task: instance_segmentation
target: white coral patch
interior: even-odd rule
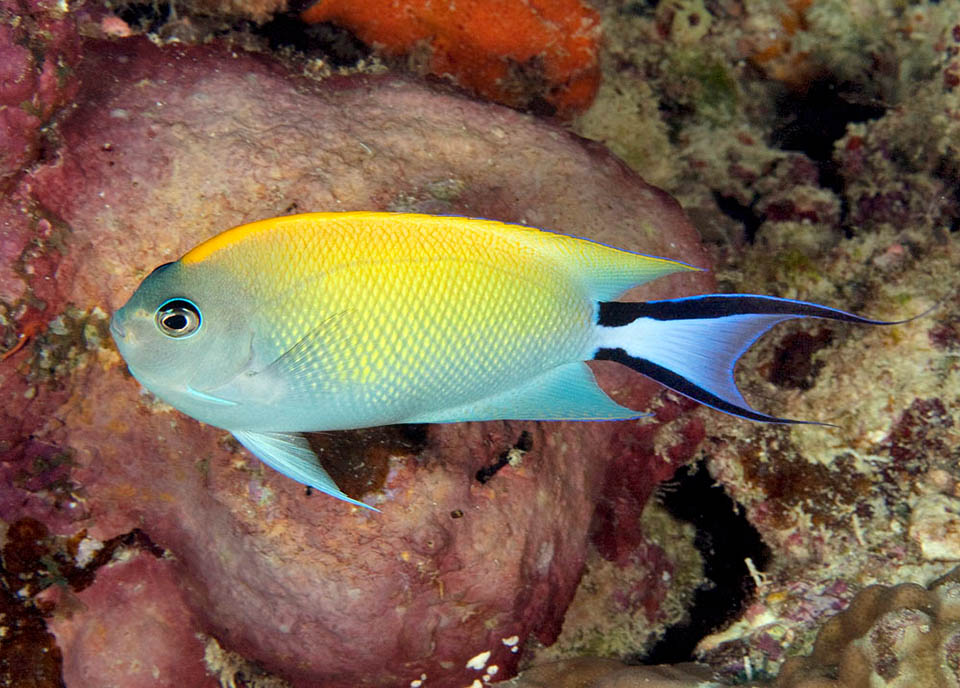
[[[488,650],[477,655],[470,659],[466,664],[466,668],[481,671],[485,668],[487,663],[493,653]]]
[[[103,543],[95,539],[88,537],[84,537],[80,542],[77,549],[76,560],[76,565],[81,568],[87,566],[99,550],[103,548]]]

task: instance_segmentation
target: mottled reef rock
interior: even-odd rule
[[[704,464],[773,551],[768,566],[757,565],[756,592],[732,623],[702,640],[697,657],[721,671],[724,682],[772,681],[786,657],[809,652],[819,628],[869,584],[927,583],[957,564],[959,553],[960,364],[960,255],[958,251],[960,167],[960,4],[927,2],[905,6],[892,0],[706,3],[699,0],[659,3],[647,13],[625,0],[604,6],[604,82],[595,107],[576,125],[582,134],[605,141],[645,176],[677,196],[705,239],[722,290],[755,292],[816,301],[880,318],[905,318],[938,306],[923,318],[890,329],[836,328],[813,321],[780,327],[758,343],[739,365],[738,378],[747,398],[770,413],[833,423],[840,427],[769,427],[706,415]]]
[[[868,688],[872,686],[914,686],[918,688],[953,688],[960,685],[960,586],[956,569],[925,588],[912,582],[893,586],[871,585],[856,595],[847,609],[833,617],[823,626],[809,655],[791,658],[784,664],[775,684],[776,688]]]
[[[960,252],[960,137],[960,4],[943,2],[795,0],[604,2],[593,5],[602,14],[601,83],[597,102],[572,126],[607,145],[644,176],[679,198],[706,241],[721,289],[808,299],[882,318],[907,317],[939,303],[926,317],[890,330],[827,326],[814,322],[781,327],[759,343],[737,369],[746,397],[766,412],[835,423],[839,428],[773,428],[736,421],[662,394],[654,400],[655,423],[615,427],[512,424],[338,433],[313,440],[341,484],[385,509],[376,519],[302,491],[252,460],[226,437],[155,404],[125,374],[106,333],[106,318],[150,268],[231,224],[285,212],[364,208],[461,213],[524,221],[703,264],[685,225],[676,247],[644,229],[678,223],[674,208],[654,218],[646,201],[659,198],[598,149],[525,117],[386,78],[306,82],[241,47],[275,50],[307,74],[326,74],[339,65],[384,70],[383,53],[323,24],[298,35],[288,16],[256,27],[274,11],[303,9],[282,0],[217,0],[99,5],[39,0],[0,2],[0,349],[14,352],[0,366],[0,516],[9,527],[3,540],[4,641],[0,646],[0,682],[31,671],[59,687],[60,665],[74,688],[102,649],[122,647],[123,625],[90,642],[91,610],[139,576],[131,608],[178,583],[183,593],[160,616],[184,615],[168,646],[181,648],[185,672],[205,664],[223,680],[268,685],[244,656],[300,683],[364,680],[461,684],[505,678],[519,661],[539,665],[584,654],[635,660],[652,646],[665,625],[683,616],[698,585],[713,585],[694,543],[735,572],[724,589],[738,618],[725,628],[696,610],[678,659],[706,632],[697,654],[729,683],[772,682],[785,658],[810,654],[817,631],[870,584],[929,583],[960,561]],[[734,502],[726,505],[773,553],[749,583],[742,550],[657,508],[642,511],[656,485],[693,457]],[[588,660],[533,668],[520,681],[632,681],[646,670]],[[898,633],[927,623],[910,608],[874,634],[896,652],[873,651],[887,686],[916,675],[922,665],[898,660]],[[633,376],[604,371],[605,384],[625,402],[644,405],[652,390]],[[830,680],[841,664],[815,650],[798,680]],[[227,39],[229,47],[191,48],[93,40],[149,32],[155,45]],[[709,285],[673,280],[645,294],[686,293]],[[532,106],[543,94],[543,80],[524,78],[519,93]],[[139,655],[162,675],[174,675],[160,653]],[[670,483],[658,495],[683,499],[688,486]],[[472,476],[502,462],[503,467],[483,486]],[[564,617],[583,559],[588,569]],[[195,630],[208,635],[204,648],[190,640]],[[414,50],[412,71],[429,66]],[[841,633],[833,650],[852,645]],[[582,545],[591,511],[590,545]]]
[[[170,560],[137,559],[102,571],[77,605],[50,610],[72,688],[118,681],[128,665],[99,661],[99,653],[130,651],[122,634],[139,630],[150,607],[139,605],[175,585],[183,595],[157,611],[158,620],[180,632],[153,636],[171,643],[142,658],[165,676],[179,675],[170,658],[195,667],[203,648],[185,638],[200,631],[299,686],[405,685],[425,674],[435,686],[511,675],[527,639],[554,640],[581,574],[590,523],[611,455],[628,455],[640,465],[637,504],[694,453],[703,428],[683,410],[656,424],[485,423],[317,435],[314,444],[344,488],[383,509],[378,515],[314,494],[258,463],[221,431],[202,426],[150,398],[127,374],[106,333],[107,316],[151,269],[225,227],[278,214],[310,210],[386,209],[486,216],[555,229],[646,252],[706,264],[695,234],[672,199],[642,182],[603,150],[521,114],[386,77],[329,80],[320,85],[292,77],[270,61],[216,46],[158,48],[143,39],[85,43],[76,107],[57,127],[56,145],[37,166],[21,173],[0,215],[2,221],[4,342],[11,348],[25,329],[34,338],[0,365],[0,392],[8,402],[0,413],[2,483],[0,517],[9,522],[29,514],[65,537],[81,531],[96,543],[138,527]],[[602,382],[621,402],[643,408],[657,387],[623,369],[597,367]],[[686,294],[710,288],[710,277],[698,274],[667,278],[635,294],[646,298]],[[103,600],[114,594],[124,599],[129,615],[112,608],[110,634],[93,633]],[[482,484],[473,476],[511,451],[523,457]],[[143,591],[130,587],[142,572]]]
[[[72,73],[80,57],[79,40],[72,21],[54,9],[55,3],[38,0],[23,0],[18,3],[16,21],[10,21],[8,13],[13,10],[12,3],[0,8],[0,192],[7,190],[13,177],[40,155],[44,142],[44,128],[59,110],[72,101],[79,85]]]

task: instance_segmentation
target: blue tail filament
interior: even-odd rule
[[[603,302],[599,304],[597,321],[598,343],[593,359],[616,361],[700,403],[732,415],[760,422],[829,425],[815,421],[795,420],[768,415],[750,408],[734,381],[734,368],[738,360],[758,338],[779,322],[794,318],[813,317],[866,325],[891,325],[906,322],[873,320],[813,303],[764,296],[735,294],[721,295],[714,294],[678,299],[637,303]]]

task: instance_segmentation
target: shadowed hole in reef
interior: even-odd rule
[[[427,440],[426,425],[412,425],[385,426],[365,429],[318,433],[305,433],[308,442],[335,483],[349,496],[356,499],[381,489],[386,479],[391,457],[415,454],[422,450]]]
[[[132,2],[118,6],[115,12],[119,17],[134,29],[150,32],[154,32],[173,17],[173,11],[169,2]]]
[[[772,383],[783,388],[810,390],[814,385],[817,377],[824,365],[823,361],[815,360],[814,355],[833,341],[833,332],[825,327],[813,333],[802,331],[785,336],[780,342],[775,350],[773,363],[769,378]]]
[[[321,58],[334,67],[351,67],[371,55],[371,49],[347,30],[330,23],[306,24],[293,12],[276,15],[268,22],[261,25],[249,24],[251,33],[265,38],[273,51],[288,48],[294,50],[309,58]]]
[[[709,581],[696,590],[687,620],[667,629],[660,641],[645,655],[633,658],[645,664],[677,663],[692,660],[695,646],[705,636],[720,629],[739,615],[754,593],[755,585],[745,562],[748,557],[759,571],[764,571],[772,554],[745,516],[723,489],[715,483],[701,460],[696,465],[680,468],[671,482],[673,489],[659,492],[660,503],[676,518],[691,523],[696,529],[695,545],[703,558],[705,578]]]
[[[771,145],[786,151],[798,151],[810,158],[817,166],[820,186],[838,193],[842,191],[844,182],[833,159],[834,143],[845,135],[848,124],[868,121],[883,116],[888,108],[880,103],[858,101],[854,94],[854,87],[838,84],[835,79],[824,78],[814,82],[804,91],[784,91],[776,101],[776,125],[771,133]],[[754,209],[753,200],[748,206],[732,198],[715,193],[714,198],[722,212],[734,220],[743,224],[748,241],[752,242],[765,217]],[[846,211],[845,200],[841,193],[840,199]]]
[[[748,206],[731,197],[714,192],[714,199],[719,209],[727,216],[743,225],[745,238],[748,242],[753,243],[760,227],[765,220],[764,215],[756,211],[753,202]]]
[[[509,449],[501,453],[495,461],[477,471],[475,479],[482,484],[486,484],[489,481],[503,468],[514,461],[518,461],[523,454],[529,451],[533,448],[533,440],[531,434],[524,429],[519,436],[515,444]]]
[[[838,174],[833,158],[834,143],[846,133],[847,125],[879,118],[887,111],[886,106],[873,102],[858,102],[853,96],[855,86],[844,86],[829,77],[813,82],[804,92],[785,92],[777,101],[777,117],[779,123],[772,133],[772,143],[781,149],[803,152],[819,166],[820,185],[837,192],[842,190],[843,182]]]

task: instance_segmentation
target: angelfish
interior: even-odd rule
[[[888,324],[812,303],[758,295],[718,294],[636,303],[614,301],[627,289],[670,273],[699,269],[680,262],[637,254],[571,236],[488,220],[395,213],[351,212],[284,216],[233,228],[198,245],[176,261],[156,268],[111,319],[112,335],[133,376],[153,394],[191,417],[226,430],[263,462],[295,480],[353,504],[368,506],[345,495],[325,472],[301,433],[405,423],[440,423],[505,419],[554,420],[621,420],[644,415],[614,402],[599,388],[585,360],[612,359],[712,408],[755,421],[796,423],[751,409],[737,388],[733,374],[735,362],[765,331],[787,318],[814,317],[865,324]]]

